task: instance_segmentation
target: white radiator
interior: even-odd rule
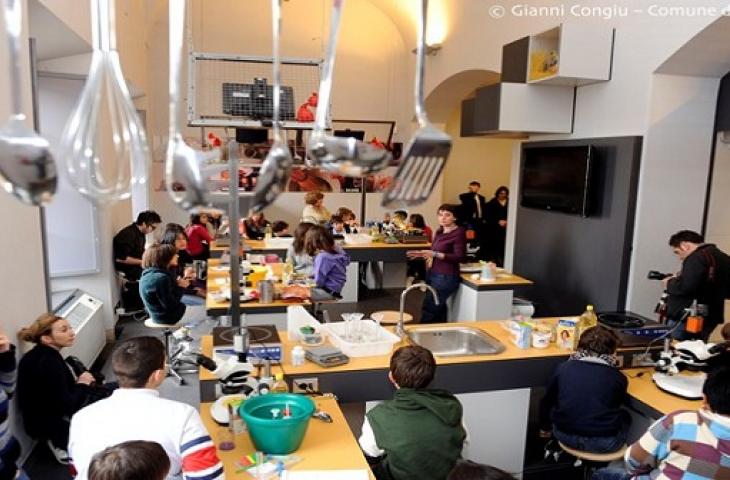
[[[56,314],[66,319],[74,330],[76,334],[74,345],[61,353],[65,356],[77,356],[89,369],[105,345],[106,339],[102,309],[102,302],[79,290],[77,290],[55,310]]]

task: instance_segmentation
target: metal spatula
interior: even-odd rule
[[[313,166],[319,166],[330,171],[335,171],[347,176],[361,176],[379,171],[386,167],[392,158],[391,153],[384,149],[376,147],[353,138],[345,138],[330,136],[325,133],[327,126],[327,114],[329,106],[335,57],[341,13],[344,0],[333,0],[328,45],[320,84],[318,106],[315,119],[315,126],[308,142],[307,156]]]
[[[451,149],[451,137],[438,129],[428,120],[424,105],[423,83],[424,71],[425,40],[428,0],[422,0],[420,26],[418,33],[417,56],[415,87],[415,114],[420,127],[409,141],[394,180],[384,194],[382,205],[388,208],[419,205],[428,199],[444,167]]]
[[[254,211],[260,211],[275,201],[281,192],[285,191],[289,177],[290,169],[293,163],[289,148],[282,138],[279,125],[280,115],[280,51],[281,7],[281,0],[272,0],[273,60],[272,64],[274,81],[273,90],[273,132],[274,142],[262,166],[254,194],[252,207]]]

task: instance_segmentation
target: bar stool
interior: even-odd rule
[[[585,480],[589,480],[591,478],[593,467],[597,464],[607,464],[613,461],[622,459],[627,448],[626,444],[614,452],[602,453],[596,453],[583,451],[571,448],[561,442],[557,442],[562,450],[576,458],[574,465],[576,468],[582,466],[583,472],[582,478]]]
[[[147,318],[144,323],[145,327],[153,329],[162,330],[164,338],[166,361],[169,366],[168,371],[168,376],[172,376],[176,378],[180,386],[184,385],[187,383],[179,373],[188,373],[187,371],[183,372],[178,358],[177,358],[180,352],[170,353],[170,338],[173,334],[174,330],[178,328],[180,324],[164,324],[153,321],[152,318]]]
[[[392,310],[388,310],[384,311],[379,311],[373,312],[370,316],[372,319],[378,321],[380,324],[393,325],[397,324],[399,319],[399,312]],[[409,323],[413,321],[413,316],[405,311],[403,314],[404,324]]]

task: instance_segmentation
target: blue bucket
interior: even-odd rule
[[[256,449],[268,454],[288,454],[299,448],[306,432],[311,417],[315,410],[315,403],[308,397],[303,395],[284,393],[278,394],[274,393],[250,398],[243,402],[239,408],[239,413],[247,425],[249,434]],[[288,405],[290,416],[286,418],[282,417]]]

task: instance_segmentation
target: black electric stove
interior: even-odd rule
[[[644,361],[644,352],[655,353],[662,350],[663,344],[662,340],[652,341],[667,333],[670,327],[632,312],[603,312],[597,314],[599,323],[611,329],[618,335],[620,342],[617,354],[623,363],[621,368],[630,368],[634,366],[641,366]]]

